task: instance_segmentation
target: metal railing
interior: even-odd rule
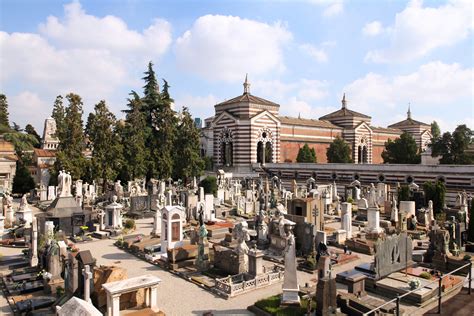
[[[431,284],[438,282],[438,314],[441,314],[442,293],[442,279],[454,273],[467,267],[469,267],[468,276],[468,294],[471,295],[472,267],[472,262],[470,262],[450,272],[445,274],[438,279],[427,283],[422,287],[412,290],[401,295],[397,295],[397,297],[363,314],[365,316],[367,316],[379,310],[383,307],[390,304],[395,302],[396,306],[396,316],[400,316],[400,302],[402,298],[423,288]],[[462,288],[464,284],[464,280],[462,286]]]

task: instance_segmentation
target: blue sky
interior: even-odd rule
[[[454,129],[457,124],[466,124],[474,129],[473,30],[473,4],[469,1],[352,1],[338,0],[274,1],[270,0],[254,1],[48,1],[2,0],[0,6],[0,90],[7,95],[10,106],[10,119],[22,125],[31,123],[41,132],[44,119],[49,116],[56,95],[75,91],[84,99],[84,121],[95,104],[104,99],[115,114],[121,118],[128,94],[132,89],[141,92],[143,83],[141,78],[149,60],[153,60],[158,77],[169,80],[176,109],[187,105],[195,116],[204,118],[213,115],[213,105],[242,93],[242,81],[248,72],[252,93],[281,104],[280,114],[316,118],[339,108],[342,93],[346,93],[349,108],[371,115],[373,125],[386,126],[404,118],[409,102],[414,118],[428,123],[437,119],[443,131]]]

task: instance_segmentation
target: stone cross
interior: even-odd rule
[[[90,270],[90,265],[85,265],[83,270],[84,284],[84,300],[89,303],[91,303],[90,294],[90,281],[92,278],[92,274]]]

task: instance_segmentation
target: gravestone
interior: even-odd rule
[[[316,315],[329,315],[332,309],[337,308],[336,297],[336,279],[332,277],[331,268],[330,264],[331,260],[329,256],[320,256],[318,263],[318,281],[316,291]]]
[[[289,226],[288,228],[287,243],[287,247],[285,253],[285,270],[283,286],[283,292],[281,302],[282,305],[300,305],[299,288],[297,276],[296,261],[296,248],[294,236],[292,231],[293,227]]]
[[[413,265],[412,256],[412,239],[405,233],[401,233],[398,235],[394,235],[388,236],[383,239],[379,239],[374,245],[375,256],[374,261],[374,271],[376,275],[376,281],[392,273]]]
[[[348,239],[352,238],[352,204],[350,203],[345,202],[341,204],[341,212],[342,210],[341,219],[341,229],[345,230],[347,234],[346,236]]]

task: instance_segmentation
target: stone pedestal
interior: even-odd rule
[[[248,254],[249,264],[249,274],[251,274],[255,276],[259,275],[263,273],[263,252],[260,251],[255,249],[256,250],[250,250]]]
[[[320,242],[327,244],[327,237],[325,232],[323,231],[316,231],[315,242],[316,247],[318,246]]]
[[[413,216],[411,215],[416,216],[415,211],[415,202],[413,201],[400,201],[400,204],[399,209],[400,213],[405,213],[407,218],[411,218]]]
[[[368,223],[368,227],[366,228],[366,232],[372,234],[378,234],[382,232],[383,231],[380,227],[380,212],[378,208],[373,207],[369,207],[367,213]]]
[[[152,236],[159,236],[161,233],[161,210],[156,210],[155,214],[154,219],[153,229],[151,233]]]
[[[342,245],[345,243],[346,239],[346,231],[344,230],[337,230],[336,232],[335,230],[336,243]]]
[[[300,299],[298,294],[299,288],[297,277],[296,264],[296,250],[294,237],[290,231],[290,235],[288,238],[288,244],[287,249],[285,253],[285,271],[283,287],[283,292],[281,301],[281,305],[300,305]]]

